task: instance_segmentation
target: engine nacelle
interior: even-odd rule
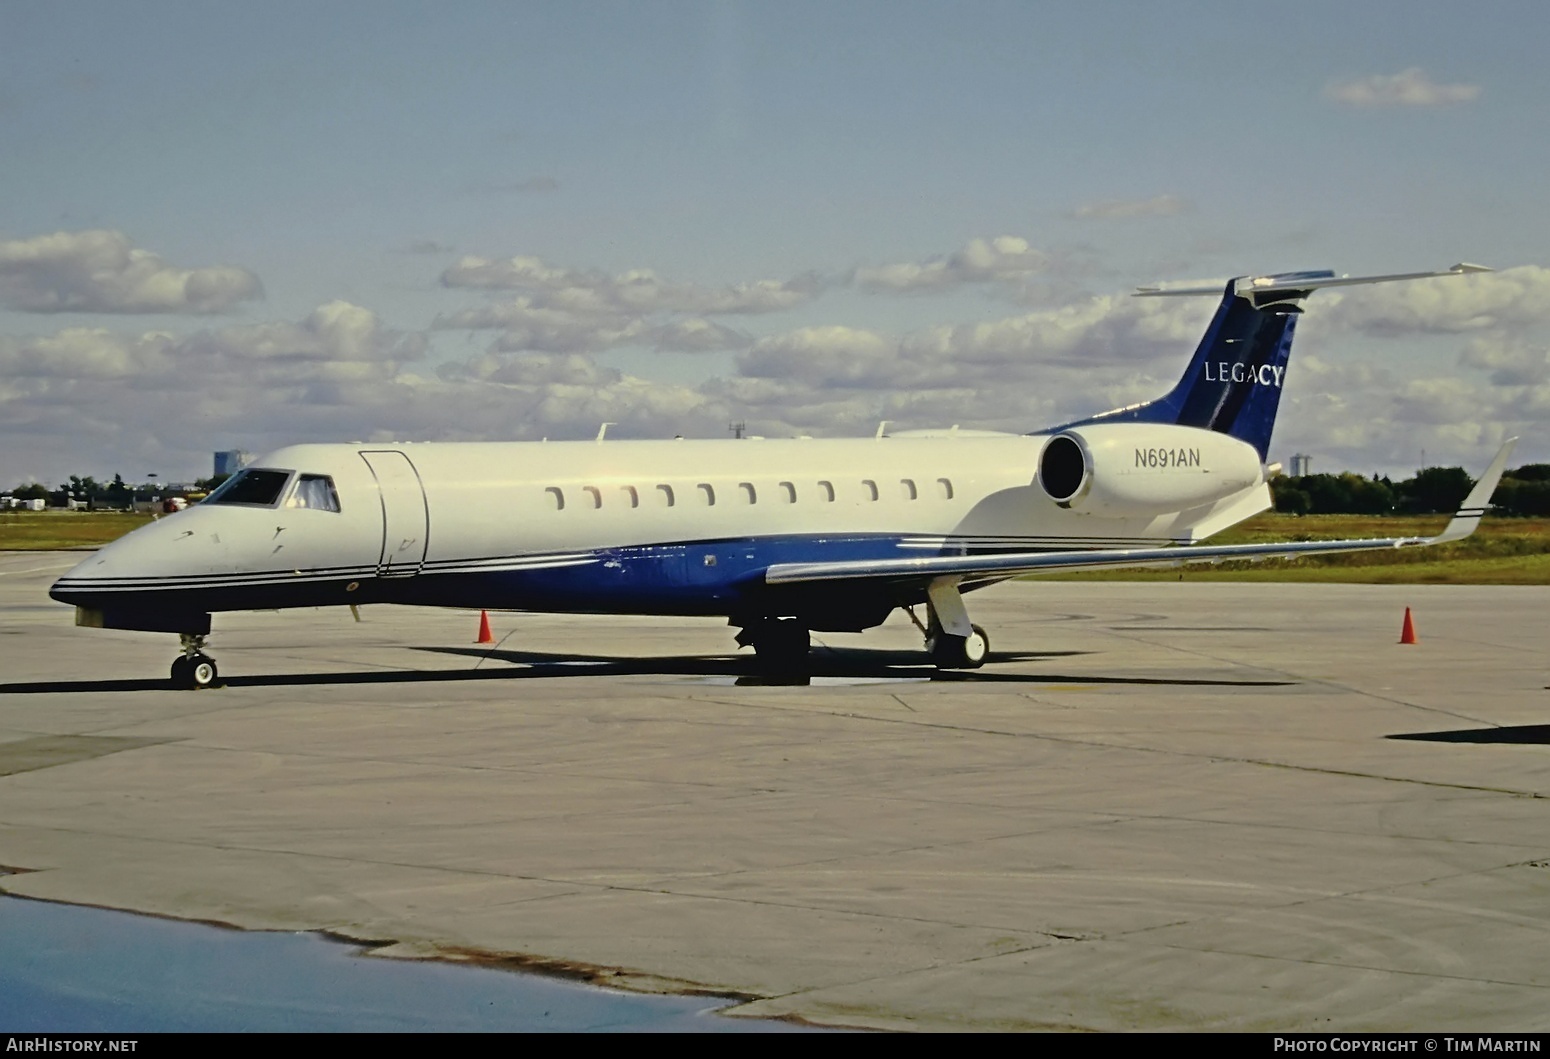
[[[1265,476],[1257,449],[1224,433],[1170,424],[1120,423],[1092,425],[1065,430],[1049,439],[1041,454],[1036,482],[1060,506],[1074,511],[1111,516],[1156,516],[1211,503],[1261,483]]]

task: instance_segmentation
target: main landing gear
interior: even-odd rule
[[[789,672],[806,668],[811,647],[810,630],[796,618],[766,618],[755,621],[741,629],[736,638],[739,647],[753,645],[760,668],[770,672]]]
[[[205,635],[184,633],[180,636],[183,652],[171,665],[171,680],[174,688],[182,690],[204,688],[213,685],[219,676],[215,661],[204,653]]]
[[[923,624],[915,614],[915,604],[903,608],[924,636],[927,655],[938,670],[977,669],[984,665],[990,655],[990,638],[983,628],[970,622],[956,576],[934,579],[927,587],[928,620]],[[752,618],[735,637],[739,646],[754,646],[760,670],[773,675],[797,675],[808,671],[811,640],[809,628],[800,618]]]
[[[905,610],[924,634],[926,649],[936,667],[943,670],[980,668],[989,657],[990,643],[988,635],[982,627],[971,624],[956,578],[937,578],[928,585],[928,625],[922,626],[911,607]]]

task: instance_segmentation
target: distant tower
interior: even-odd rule
[[[252,462],[253,455],[243,450],[232,450],[218,451],[214,452],[214,476],[230,475],[247,466]]]
[[[1311,456],[1306,454],[1294,454],[1291,458],[1291,477],[1303,477],[1311,474]]]

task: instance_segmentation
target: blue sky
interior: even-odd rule
[[[1410,473],[1421,460],[1479,466],[1505,432],[1523,433],[1522,460],[1550,460],[1550,278],[1543,174],[1550,171],[1550,79],[1543,60],[1550,15],[1536,4],[1297,4],[817,3],[327,4],[0,3],[0,483],[81,473],[186,478],[208,473],[210,450],[314,440],[590,437],[608,419],[614,436],[723,435],[731,419],[767,435],[870,433],[877,421],[1032,429],[1162,391],[1180,371],[1212,305],[1129,301],[1134,284],[1311,267],[1361,274],[1484,262],[1498,275],[1316,296],[1297,344],[1272,457],[1311,452],[1317,467]]]

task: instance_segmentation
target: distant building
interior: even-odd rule
[[[253,455],[243,450],[237,450],[215,451],[214,456],[214,476],[230,475],[247,466],[253,461]]]
[[[1295,477],[1303,477],[1311,474],[1311,456],[1306,454],[1294,454],[1291,458],[1291,465],[1290,476]]]

